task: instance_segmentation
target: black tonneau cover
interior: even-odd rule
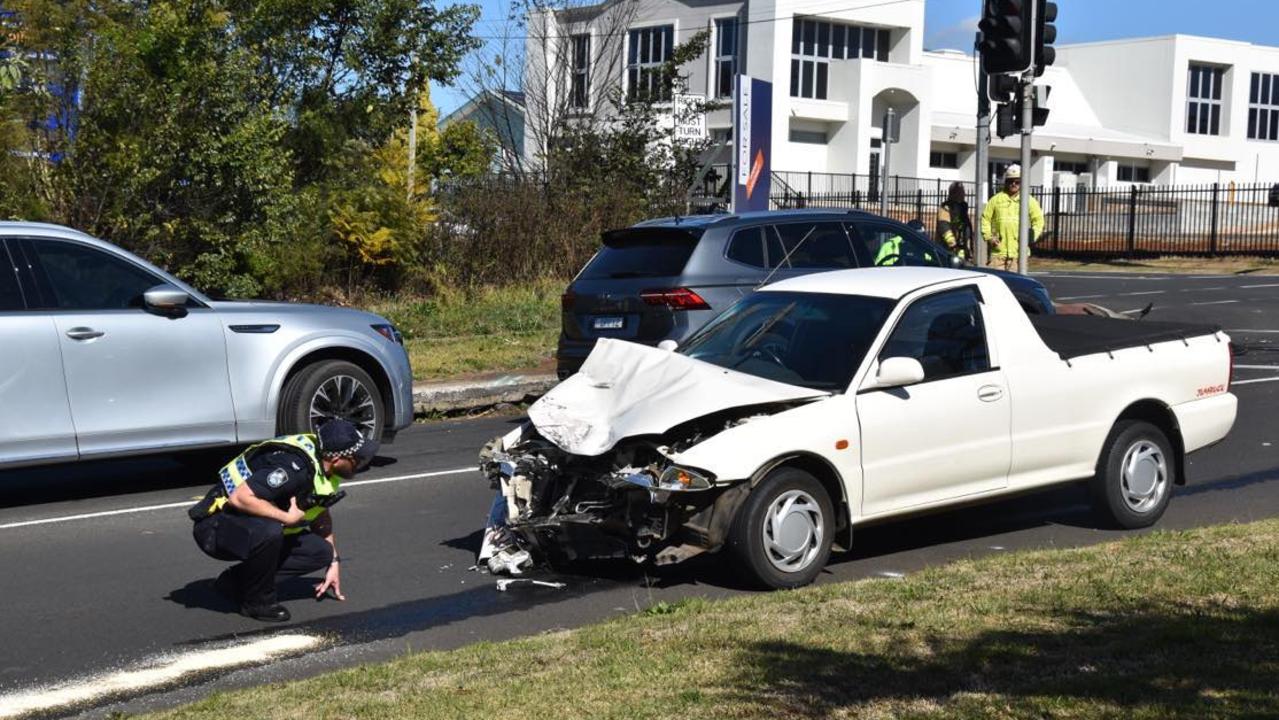
[[[1219,331],[1219,326],[1161,321],[1129,320],[1083,315],[1029,315],[1030,321],[1046,345],[1066,361],[1082,356],[1213,334]]]

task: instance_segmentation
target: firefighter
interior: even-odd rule
[[[1019,246],[1019,197],[1021,190],[1021,167],[1015,164],[1007,168],[1003,181],[1003,189],[989,200],[984,209],[981,220],[982,234],[989,246],[989,267],[1013,270],[1018,266]],[[1045,223],[1042,210],[1032,195],[1029,199],[1029,215],[1031,224],[1030,243],[1034,243],[1042,233]]]
[[[972,230],[969,209],[963,183],[955,182],[949,186],[947,199],[939,206],[936,217],[936,236],[939,243],[963,259],[969,259],[971,250]]]

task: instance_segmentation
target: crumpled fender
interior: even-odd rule
[[[674,352],[614,339],[600,339],[578,372],[551,390],[529,408],[529,418],[541,435],[565,451],[576,455],[597,456],[610,451],[621,439],[634,436],[660,434],[684,422],[727,409],[826,396],[826,392],[769,380],[712,365]]]

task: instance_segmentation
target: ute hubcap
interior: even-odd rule
[[[769,562],[780,571],[788,573],[800,572],[810,566],[821,552],[824,536],[824,524],[820,505],[811,495],[800,490],[791,490],[781,494],[768,506],[763,527],[763,542]]]
[[[1146,440],[1140,440],[1132,445],[1126,452],[1121,467],[1121,491],[1125,502],[1132,511],[1139,513],[1149,512],[1161,502],[1168,489],[1168,470],[1166,458],[1160,448],[1155,444]]]

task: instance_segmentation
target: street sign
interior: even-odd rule
[[[672,109],[673,135],[676,141],[699,141],[707,138],[706,114],[703,109],[706,99],[704,95],[698,94],[678,93],[673,95]]]

